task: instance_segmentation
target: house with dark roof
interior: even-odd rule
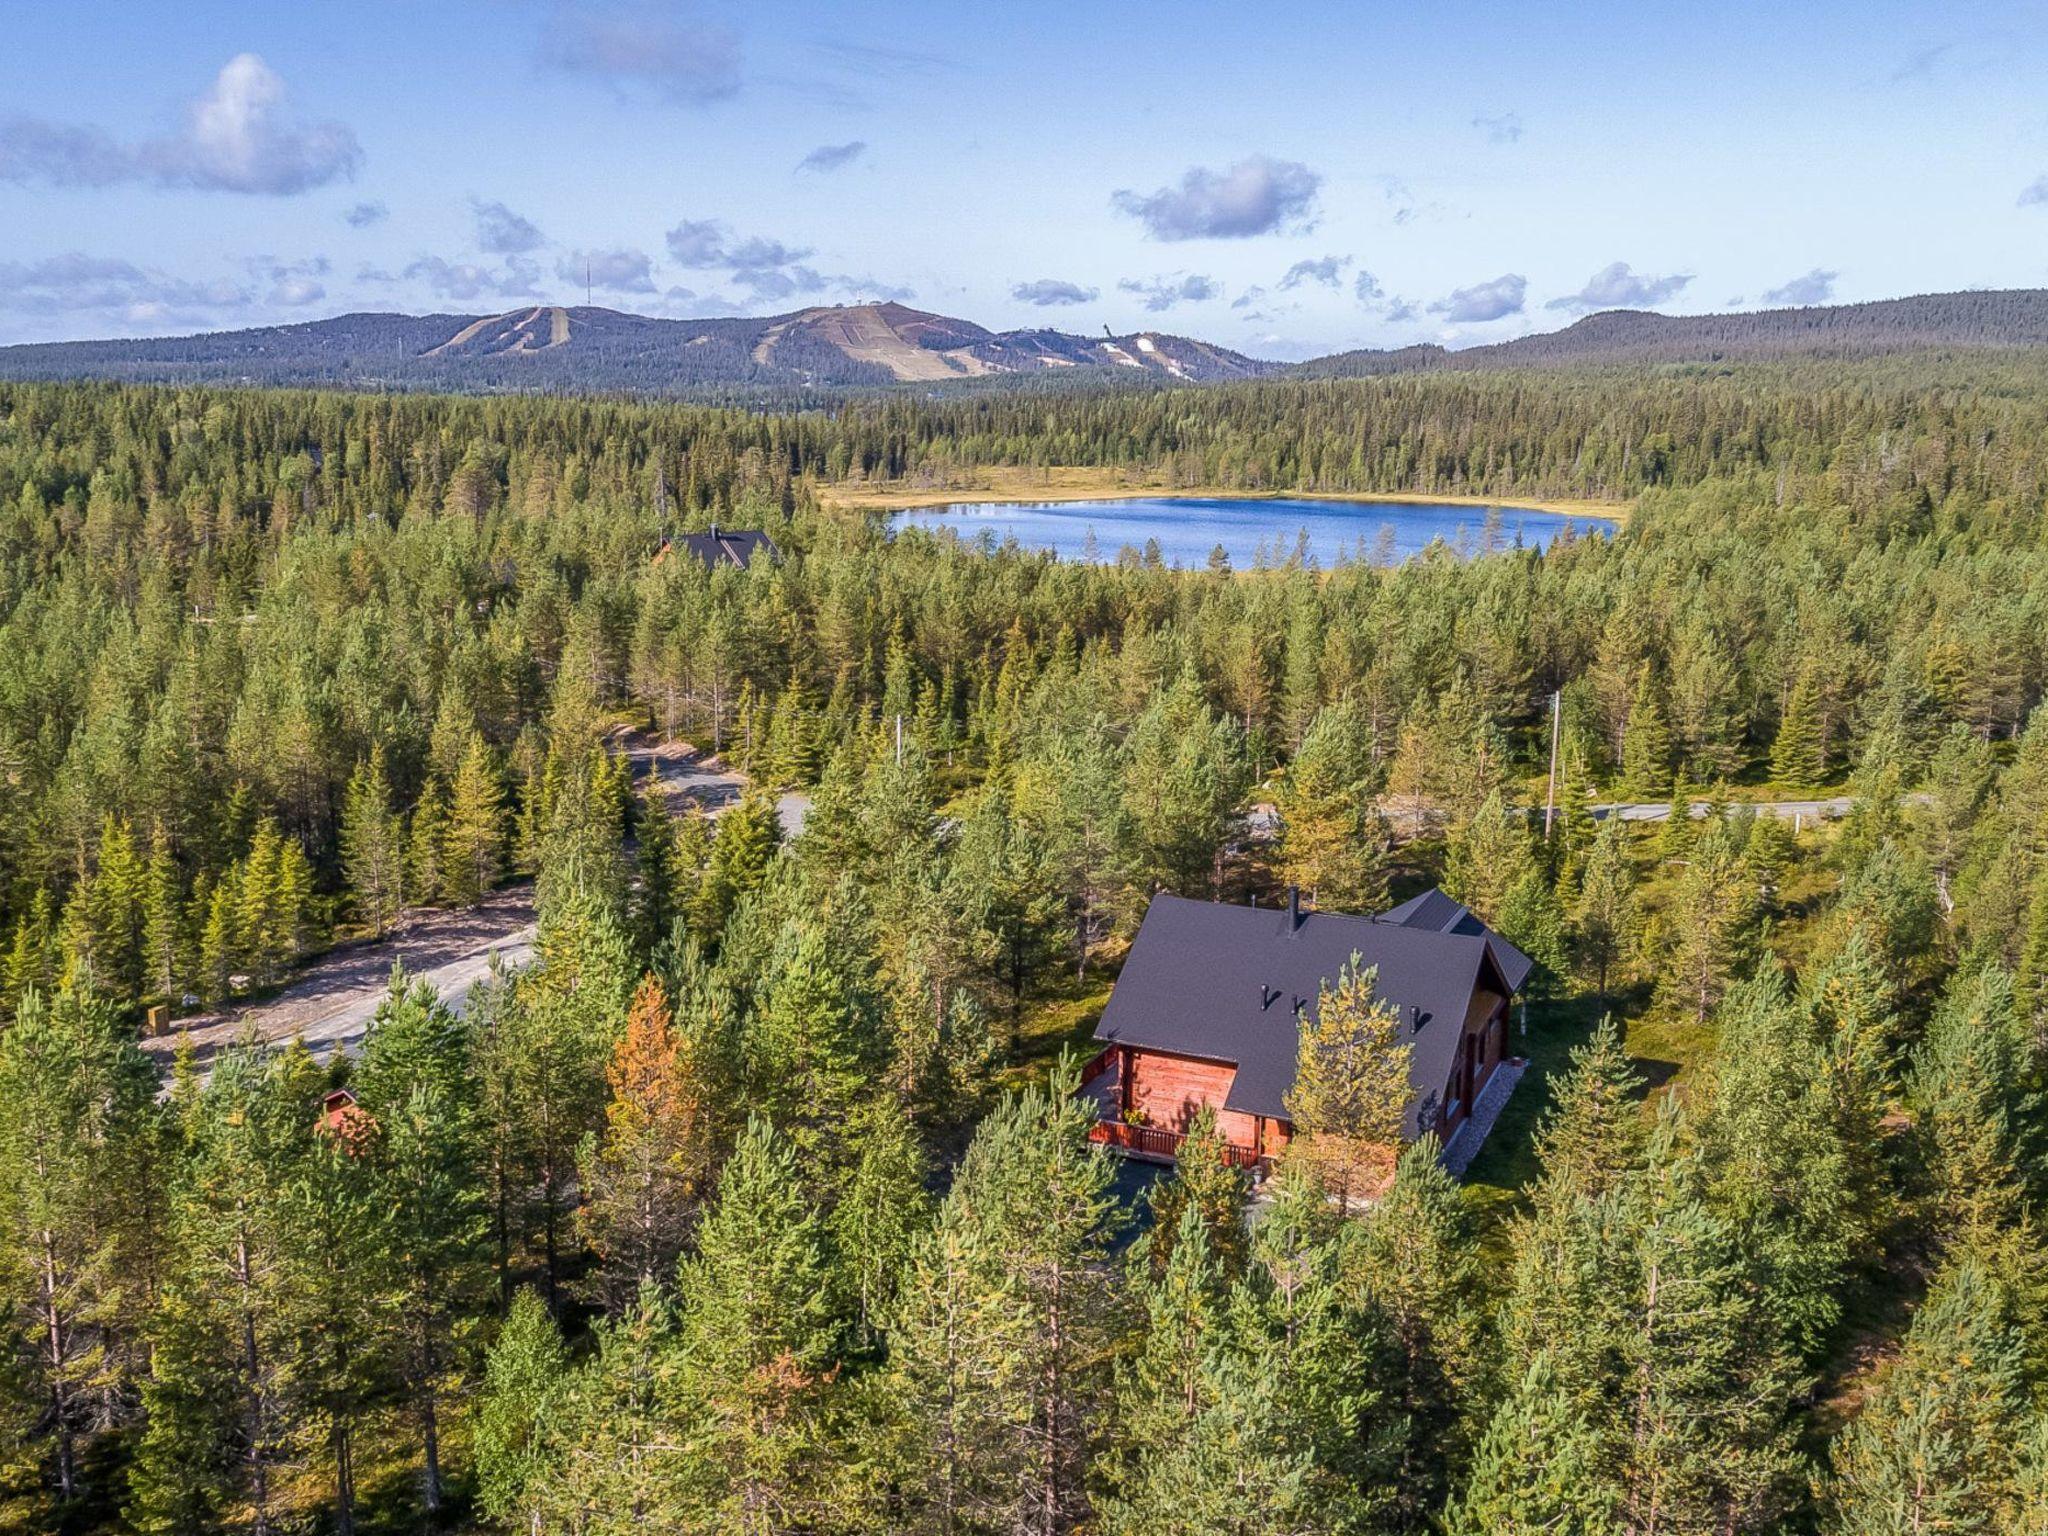
[[[746,569],[758,555],[771,560],[779,559],[779,551],[765,531],[721,529],[714,523],[708,532],[684,534],[665,542],[656,560],[664,558],[670,548],[679,548],[709,567],[729,566]]]
[[[1353,955],[1376,971],[1375,994],[1396,1006],[1409,1052],[1411,1095],[1403,1131],[1410,1140],[1432,1130],[1447,1142],[1464,1125],[1497,1066],[1506,1058],[1508,1006],[1532,970],[1532,961],[1440,890],[1432,890],[1375,917],[1306,911],[1296,893],[1279,909],[1229,905],[1160,894],[1151,903],[1094,1036],[1103,1049],[1085,1068],[1083,1088],[1103,1111],[1096,1138],[1140,1157],[1171,1158],[1197,1109],[1211,1108],[1234,1161],[1263,1168],[1294,1134],[1286,1102],[1294,1081],[1301,1019],[1314,1017],[1323,985],[1334,982]]]

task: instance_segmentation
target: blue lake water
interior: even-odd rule
[[[1597,517],[1554,514],[1510,506],[1358,500],[1141,496],[1114,500],[964,504],[910,510],[894,515],[893,526],[954,530],[963,539],[989,538],[998,546],[1013,540],[1024,549],[1048,549],[1064,559],[1115,562],[1126,549],[1143,556],[1153,544],[1166,565],[1203,567],[1219,544],[1237,570],[1285,563],[1305,544],[1306,555],[1325,568],[1344,560],[1395,564],[1420,553],[1439,540],[1465,556],[1513,547],[1543,547],[1570,528],[1580,535],[1611,532],[1614,524]]]

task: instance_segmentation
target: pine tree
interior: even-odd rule
[[[743,1132],[720,1179],[717,1202],[705,1221],[696,1253],[681,1273],[680,1361],[676,1401],[686,1404],[694,1427],[686,1482],[692,1486],[693,1521],[700,1528],[802,1529],[820,1472],[827,1372],[842,1337],[822,1225],[802,1181],[793,1151],[758,1119]]]
[[[990,1527],[1039,1531],[1067,1530],[1088,1512],[1084,1474],[1093,1445],[1112,1300],[1103,1261],[1118,1218],[1108,1155],[1088,1141],[1089,1113],[1076,1097],[1077,1073],[1066,1063],[1047,1086],[1010,1097],[983,1121],[955,1177],[931,1239],[918,1245],[890,1332],[891,1393],[904,1412],[897,1462],[904,1470],[905,1523],[913,1529],[956,1532]]]
[[[365,1037],[357,1080],[358,1103],[377,1125],[375,1186],[391,1241],[390,1298],[397,1335],[392,1358],[420,1436],[423,1505],[431,1518],[445,1506],[442,1449],[447,1419],[465,1384],[469,1338],[487,1288],[481,1132],[462,1024],[425,983],[409,986],[401,973],[393,973],[392,988]]]
[[[1234,1284],[1245,1270],[1248,1236],[1243,1213],[1250,1186],[1246,1173],[1229,1159],[1229,1148],[1217,1130],[1214,1110],[1205,1104],[1192,1116],[1177,1150],[1174,1175],[1153,1184],[1148,1196],[1151,1219],[1150,1230],[1141,1241],[1150,1272],[1157,1277],[1171,1260],[1185,1213],[1193,1211],[1203,1227],[1207,1249],[1225,1285]]]
[[[514,1529],[541,1532],[558,1499],[563,1457],[564,1400],[572,1381],[568,1352],[545,1303],[533,1289],[523,1288],[515,1294],[497,1341],[490,1352],[472,1424],[480,1506],[486,1515]]]
[[[376,744],[349,780],[343,804],[340,837],[342,862],[358,917],[377,935],[383,934],[403,907],[405,879],[402,827],[391,806],[391,795],[382,742]]]
[[[143,1386],[145,1428],[132,1477],[135,1521],[143,1530],[188,1533],[218,1530],[238,1507],[258,1529],[274,1529],[284,1510],[285,1472],[309,1426],[300,1408],[310,1346],[321,1337],[307,1332],[306,1304],[290,1255],[303,1252],[293,1193],[319,1143],[311,1132],[318,1076],[302,1048],[269,1055],[238,1047],[215,1059],[206,1088],[186,1105],[187,1154],[172,1204],[173,1247],[152,1325],[154,1370]]]
[[[1591,971],[1597,993],[1604,1000],[1608,995],[1611,976],[1633,951],[1640,922],[1635,873],[1629,850],[1627,828],[1618,816],[1611,816],[1601,823],[1586,860],[1572,917],[1572,945],[1582,970]]]
[[[384,1127],[372,1124],[356,1135],[314,1130],[295,1177],[281,1192],[279,1270],[295,1375],[293,1402],[307,1438],[320,1441],[328,1467],[331,1509],[337,1536],[354,1536],[358,1493],[357,1462],[362,1431],[396,1372],[401,1343],[394,1326],[403,1285],[399,1234],[387,1220],[387,1198],[375,1156],[362,1145],[364,1135],[381,1142]]]
[[[1203,1213],[1193,1204],[1182,1204],[1171,1237],[1140,1291],[1145,1317],[1138,1351],[1119,1372],[1114,1401],[1118,1430],[1104,1479],[1113,1494],[1101,1510],[1105,1530],[1122,1533],[1155,1528],[1162,1517],[1159,1475],[1217,1401],[1210,1360],[1218,1350],[1227,1321],[1228,1284],[1211,1251]]]
[[[863,1101],[853,1114],[847,1131],[857,1154],[828,1222],[834,1252],[839,1255],[857,1342],[868,1348],[877,1342],[916,1237],[927,1227],[931,1213],[925,1186],[930,1164],[911,1117],[893,1094],[876,1094]]]
[[[1825,1529],[1840,1536],[1882,1536],[1934,1530],[1991,1536],[2010,1530],[2001,1517],[2019,1487],[2022,1422],[2026,1411],[2027,1350],[2009,1291],[1977,1255],[1964,1254],[1940,1276],[1914,1318],[1899,1358],[1884,1369],[1860,1412],[1832,1444],[1832,1474],[1824,1486]]]
[[[1398,1449],[1390,1480],[1402,1526],[1426,1529],[1467,1460],[1466,1421],[1478,1402],[1488,1361],[1483,1346],[1486,1294],[1477,1238],[1456,1180],[1441,1163],[1441,1143],[1429,1133],[1402,1152],[1393,1183],[1343,1253],[1345,1289],[1378,1326],[1386,1342],[1380,1376],[1388,1395],[1387,1416]]]
[[[453,780],[443,837],[442,886],[444,900],[454,906],[473,906],[496,885],[501,876],[505,828],[502,802],[503,790],[489,751],[480,734],[471,733],[464,756]]]
[[[1296,1132],[1288,1152],[1315,1169],[1346,1212],[1354,1199],[1375,1194],[1392,1172],[1410,1096],[1408,1061],[1412,1048],[1402,1037],[1401,1022],[1394,1005],[1376,996],[1377,973],[1354,954],[1334,983],[1325,983],[1312,1016],[1301,1016],[1295,1078],[1285,1103]]]
[[[132,1044],[121,1039],[111,1009],[88,995],[65,994],[52,1002],[30,991],[12,1025],[0,1035],[0,1294],[8,1298],[15,1363],[44,1408],[43,1423],[56,1489],[67,1502],[81,1494],[82,1446],[113,1419],[122,1374],[114,1345],[134,1275],[126,1268],[119,1200],[129,1163],[129,1150],[154,1112],[154,1074]]]
[[[1568,1531],[1577,1536],[1624,1536],[1620,1491],[1602,1469],[1603,1447],[1584,1410],[1558,1382],[1549,1355],[1538,1352],[1491,1416],[1477,1447],[1463,1492],[1450,1504],[1444,1526],[1449,1536],[1547,1536]]]
[[[1341,912],[1372,912],[1385,906],[1389,835],[1372,802],[1368,781],[1369,758],[1356,712],[1348,705],[1333,705],[1318,712],[1281,780],[1276,806],[1280,822],[1278,872],[1284,880],[1305,890],[1317,905]]]

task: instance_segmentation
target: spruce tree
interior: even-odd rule
[[[1812,665],[1801,665],[1786,700],[1771,752],[1771,777],[1781,789],[1794,794],[1814,792],[1826,778],[1825,744],[1820,710],[1821,702],[1817,675]]]
[[[1282,777],[1275,805],[1280,820],[1277,871],[1287,883],[1301,887],[1316,905],[1338,912],[1374,912],[1385,906],[1389,836],[1372,801],[1368,757],[1355,711],[1349,705],[1333,705],[1318,712]]]
[[[445,901],[449,875],[446,859],[448,818],[446,797],[438,781],[430,777],[421,790],[408,822],[406,847],[405,888],[408,901],[424,905],[435,905]]]
[[[1582,972],[1591,972],[1597,994],[1604,1000],[1608,996],[1610,980],[1634,949],[1641,920],[1626,825],[1615,815],[1601,822],[1585,861],[1572,913],[1571,944]]]
[[[1661,797],[1671,786],[1672,746],[1662,692],[1651,669],[1647,665],[1641,670],[1623,733],[1622,772],[1625,791],[1637,800],[1650,801]]]
[[[177,1004],[186,992],[191,955],[186,928],[184,893],[179,867],[161,822],[153,830],[143,903],[144,992]]]

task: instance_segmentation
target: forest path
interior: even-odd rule
[[[309,960],[283,988],[265,999],[185,1019],[173,1033],[140,1042],[167,1072],[181,1040],[189,1037],[202,1071],[219,1052],[249,1032],[269,1044],[301,1038],[319,1060],[357,1048],[388,988],[393,964],[401,964],[410,977],[430,983],[442,999],[459,1010],[474,986],[498,968],[515,971],[531,959],[535,934],[534,887],[528,880],[495,891],[476,907],[464,910],[418,909],[405,913],[398,928],[383,938],[341,944]],[[681,741],[663,742],[641,735],[620,740],[637,782],[655,777],[672,795],[694,800],[714,815],[738,801],[747,784],[745,776]],[[777,802],[786,837],[800,830],[809,802],[807,796],[785,793]]]

